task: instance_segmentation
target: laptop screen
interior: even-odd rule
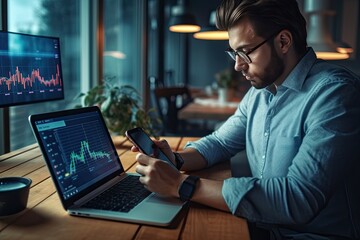
[[[44,117],[35,117],[33,123],[39,143],[42,147],[42,150],[54,179],[57,183],[60,193],[65,200],[73,197],[95,183],[116,171],[123,170],[119,159],[101,115],[99,111],[81,111],[76,114],[56,114],[48,118]]]

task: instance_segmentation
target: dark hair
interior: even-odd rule
[[[300,11],[296,0],[223,0],[217,9],[216,14],[216,25],[219,29],[227,31],[238,23],[240,19],[247,17],[252,24],[256,33],[260,36],[266,38],[275,32],[283,29],[287,29],[292,33],[294,41],[294,47],[298,54],[303,54],[306,50],[307,43],[306,40],[307,36],[306,27],[306,21]]]

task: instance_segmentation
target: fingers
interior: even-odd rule
[[[168,153],[172,153],[172,150],[170,146],[166,140],[164,139],[160,140],[154,140],[154,142],[158,148],[162,150],[165,154],[169,156]]]
[[[148,178],[146,173],[147,165],[145,165],[142,163],[141,163],[138,161],[140,164],[137,165],[135,170],[140,176],[139,180],[144,186],[148,185],[145,183],[147,182],[147,178]],[[137,159],[142,158],[138,155],[144,155],[142,154],[138,154],[137,157]]]
[[[138,163],[136,166],[135,171],[140,175],[139,180],[142,185],[148,190],[164,196],[177,196],[177,191],[180,174],[177,169],[175,169],[166,162],[146,155],[142,153],[139,153],[135,156]]]
[[[148,185],[149,183],[150,178],[149,175],[149,167],[148,165],[150,161],[150,157],[144,154],[140,153],[138,155],[137,153],[136,160],[137,160],[139,164],[136,167],[135,171],[140,175],[139,180],[142,185],[148,190],[151,191],[151,190]]]
[[[136,170],[137,173],[141,175],[139,179],[140,182],[145,186],[147,186],[148,178],[148,176],[146,176],[145,169],[145,167],[141,165],[137,165]]]
[[[153,152],[151,156],[157,158],[159,157],[159,153],[160,151],[158,146],[154,143],[152,147],[153,151]]]
[[[158,157],[159,153],[159,148],[170,148],[166,140],[165,139],[159,140],[154,139],[153,142],[154,142],[153,151],[153,155],[154,157]],[[133,145],[131,148],[131,151],[134,152],[140,152],[140,151],[137,147]]]
[[[163,148],[168,148],[169,146],[168,142],[164,139],[158,140],[154,139],[153,141],[158,147],[162,149]]]
[[[140,175],[143,176],[147,175],[146,174],[145,166],[138,164],[136,167],[135,171]]]
[[[141,165],[142,165],[146,166],[150,164],[150,159],[152,158],[142,153],[138,153],[136,156],[136,161]]]
[[[132,146],[131,149],[132,152],[139,152],[139,150],[136,146]]]
[[[136,167],[136,172],[143,176],[147,175],[146,174],[146,167],[149,165],[150,161],[150,157],[142,153],[138,153],[140,154],[137,154],[136,159],[139,164]]]

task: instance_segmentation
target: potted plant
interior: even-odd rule
[[[229,88],[233,87],[233,83],[231,71],[230,69],[225,69],[215,74],[215,76],[216,82],[219,88]]]
[[[151,115],[152,109],[147,112],[140,107],[141,98],[135,88],[129,85],[124,85],[120,86],[111,83],[112,78],[107,78],[103,83],[92,88],[86,93],[80,93],[77,98],[82,98],[82,103],[76,107],[94,106],[95,105],[99,106],[107,126],[111,133],[125,136],[125,131],[135,127],[142,127],[151,136],[158,137],[157,131],[153,128],[153,124],[155,121],[159,122],[160,120],[156,118],[152,118]]]
[[[225,69],[215,74],[215,77],[218,88],[218,92],[219,102],[222,103],[226,103],[232,97],[231,95],[235,87],[236,87],[235,82],[233,79],[232,73],[230,69]]]

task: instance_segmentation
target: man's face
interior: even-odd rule
[[[283,60],[278,54],[273,43],[275,37],[270,39],[265,43],[248,55],[251,60],[250,64],[244,61],[240,57],[236,57],[236,62],[234,67],[236,71],[241,71],[245,78],[250,81],[255,88],[260,89],[268,86],[276,82],[284,71],[285,67]],[[246,53],[265,40],[265,39],[257,35],[248,19],[244,18],[235,26],[229,30],[229,43],[231,48],[236,51],[242,51]]]

